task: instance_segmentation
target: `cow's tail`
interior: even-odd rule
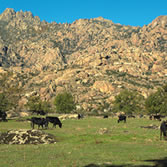
[[[166,135],[167,137],[166,132],[166,131],[163,131],[163,135],[166,140]]]
[[[35,122],[31,121],[31,128],[34,129],[34,123]]]

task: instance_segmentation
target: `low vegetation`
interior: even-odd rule
[[[149,125],[153,125],[157,127],[160,125],[160,121],[150,120],[147,118],[137,118],[135,119],[131,118],[127,119],[127,123],[120,122],[118,125],[117,118],[108,117],[108,119],[104,119],[101,117],[86,117],[81,120],[68,119],[63,121],[63,127],[54,129],[50,126],[48,130],[42,130],[45,132],[56,136],[57,144],[33,145],[10,145],[0,144],[0,167],[9,167],[13,166],[18,167],[54,167],[52,166],[61,167],[84,167],[88,166],[109,167],[129,166],[133,167],[136,165],[142,165],[148,167],[155,166],[157,161],[165,158],[167,153],[166,145],[166,141],[159,139],[159,129],[143,128]],[[7,122],[1,122],[0,131],[5,132],[11,129],[30,129],[30,123],[26,121],[10,120]]]

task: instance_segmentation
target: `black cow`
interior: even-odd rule
[[[56,129],[56,125],[59,125],[60,129],[62,126],[62,124],[58,117],[48,116],[47,115],[46,119],[48,123],[49,123],[49,122],[53,124],[53,128],[54,126]]]
[[[104,115],[103,118],[108,118],[108,115]]]
[[[152,120],[152,119],[161,121],[161,115],[150,115],[149,119],[150,117],[150,120]]]
[[[31,110],[32,114],[34,114],[34,113],[38,115],[46,115],[46,113],[42,110]]]
[[[126,122],[126,115],[120,115],[118,116],[119,120],[118,118],[118,124],[120,121],[124,121],[125,124]]]
[[[46,113],[42,110],[41,110],[37,112],[37,116],[38,114],[41,115],[46,115]]]
[[[161,121],[161,115],[154,115],[153,118],[155,120],[157,120]]]
[[[135,118],[135,116],[133,115],[128,115],[128,118]]]
[[[44,125],[46,129],[48,127],[48,123],[46,119],[45,118],[33,117],[30,119],[31,123],[31,127],[34,129],[35,124],[39,125],[38,126],[38,130],[40,127],[41,126],[43,130]]]
[[[166,131],[167,133],[167,121],[163,121],[160,126],[160,141],[162,138],[162,133],[164,137],[165,140],[167,136]]]
[[[80,119],[84,118],[83,114],[78,114],[78,119]]]
[[[0,111],[0,117],[2,121],[7,122],[7,118],[6,120],[7,115],[6,112]]]

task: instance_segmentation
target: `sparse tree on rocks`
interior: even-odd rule
[[[8,104],[7,108],[9,109],[13,108],[17,108],[19,99],[20,99],[20,95],[22,91],[22,88],[19,87],[17,80],[14,80],[13,78],[14,74],[11,72],[8,72],[0,74],[0,92],[3,97],[3,98],[7,99],[8,103]]]
[[[32,110],[37,111],[41,111],[42,110],[46,112],[50,112],[51,110],[50,103],[45,101],[42,101],[39,96],[32,96],[28,98],[28,102],[27,102],[26,106],[28,109],[29,110],[34,111]]]
[[[6,97],[4,93],[0,93],[0,111],[4,112],[8,110],[11,106],[11,105]]]

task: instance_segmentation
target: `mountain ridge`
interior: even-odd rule
[[[31,95],[34,91],[44,100],[52,101],[55,96],[64,90],[70,91],[75,97],[77,104],[85,110],[89,111],[97,108],[101,105],[107,102],[112,106],[112,102],[114,98],[122,89],[126,88],[137,91],[146,97],[156,89],[166,83],[167,71],[167,16],[159,16],[149,24],[142,27],[128,26],[116,24],[111,21],[101,17],[89,19],[79,19],[70,24],[66,23],[61,24],[56,22],[48,23],[44,21],[41,22],[39,17],[34,15],[30,12],[16,12],[12,9],[6,9],[0,16],[0,65],[2,71],[12,71],[17,76],[14,80],[25,90],[20,99],[19,106],[24,108],[21,104],[26,102],[25,94]]]

